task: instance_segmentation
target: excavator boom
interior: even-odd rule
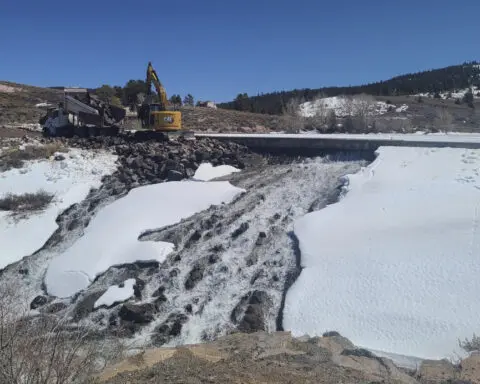
[[[166,91],[159,79],[155,70],[150,61],[147,68],[147,74],[146,78],[147,86],[147,95],[151,95],[151,86],[153,82],[153,86],[154,85],[160,100],[161,105],[163,110],[167,110],[166,109],[168,102]]]

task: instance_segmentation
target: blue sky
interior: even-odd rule
[[[298,88],[356,84],[386,79],[399,74],[444,66],[479,59],[480,21],[480,0],[406,0],[400,1],[380,0],[298,0],[294,1],[248,0],[225,1],[202,0],[138,0],[134,1],[84,0],[77,2],[50,0],[0,0],[0,79],[41,86],[62,85],[93,87],[103,84],[122,85],[129,79],[144,79],[147,62],[151,60],[168,93],[193,94],[196,98],[227,102],[243,91],[253,96],[258,93]]]

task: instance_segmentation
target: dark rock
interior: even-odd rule
[[[186,168],[185,172],[187,177],[190,178],[192,178],[194,176],[195,172],[192,168]]]
[[[187,313],[191,314],[193,310],[192,306],[191,304],[187,304],[184,308]]]
[[[322,337],[336,337],[341,336],[339,332],[335,331],[330,331],[323,333]]]
[[[185,244],[185,247],[188,248],[194,243],[201,239],[202,235],[200,231],[196,230],[190,237]]]
[[[260,232],[258,236],[256,241],[256,245],[259,246],[263,245],[267,236],[265,232]]]
[[[219,261],[220,260],[220,256],[215,254],[210,254],[208,258],[208,262],[211,264],[213,264]]]
[[[101,290],[92,293],[88,293],[83,297],[79,300],[74,309],[73,314],[75,321],[77,321],[85,317],[93,311],[95,302],[104,294],[106,290]]]
[[[186,315],[182,313],[172,313],[167,319],[167,320],[158,326],[155,330],[154,336],[151,338],[155,345],[160,346],[168,342],[174,337],[180,335],[183,324],[189,319]]]
[[[265,292],[261,291],[255,291],[243,297],[232,313],[231,317],[233,322],[238,324],[238,329],[243,332],[247,332],[247,333],[266,330],[265,323],[266,312],[271,305],[272,305],[271,300]],[[245,308],[242,317],[241,315],[243,308]]]
[[[163,294],[162,294],[156,298],[154,302],[155,307],[158,312],[166,301],[167,303],[167,299],[165,295]]]
[[[54,156],[54,160],[59,161],[65,160],[65,156],[61,154],[58,154]]]
[[[20,274],[25,276],[29,274],[29,270],[26,268],[20,268],[18,272]]]
[[[45,305],[48,301],[47,297],[40,295],[36,297],[35,297],[32,302],[31,301],[30,307],[32,310],[36,309],[41,306]]]
[[[196,285],[203,277],[204,271],[204,267],[200,265],[195,265],[190,272],[185,283],[185,287],[188,291],[189,290],[193,289]]]
[[[145,287],[145,281],[139,278],[136,278],[136,281],[134,287],[133,285],[134,292],[134,296],[138,299],[142,299],[142,292]]]
[[[231,236],[234,240],[235,239],[245,232],[249,229],[249,225],[247,222],[243,222],[232,234]]]
[[[154,305],[149,303],[145,304],[139,304],[139,305],[127,303],[123,305],[119,312],[119,316],[122,320],[139,324],[145,324],[149,323],[154,319],[153,315],[156,309]]]
[[[67,304],[66,304],[62,302],[56,302],[58,303],[54,303],[45,308],[44,312],[52,314],[55,313],[59,312],[67,308],[68,307]]]
[[[176,268],[172,269],[169,273],[169,276],[172,278],[178,276],[179,272],[180,271]]]
[[[174,258],[173,260],[176,262],[177,262],[181,261],[181,257],[178,253]]]
[[[196,150],[194,154],[195,154],[195,158],[197,162],[200,162],[205,161],[210,159],[210,155],[207,151],[201,150]]]
[[[373,353],[365,349],[360,348],[357,348],[353,349],[344,349],[341,353],[341,355],[348,356],[364,357],[368,358],[375,359],[376,357]]]
[[[210,251],[218,253],[220,252],[224,252],[225,251],[225,247],[221,244],[217,244],[213,246],[210,250]]]
[[[152,293],[152,297],[158,297],[163,295],[165,291],[165,287],[164,286],[160,286],[159,288]]]
[[[167,176],[169,181],[181,181],[184,177],[183,178],[183,173],[180,172],[175,170],[169,170]]]

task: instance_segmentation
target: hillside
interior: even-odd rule
[[[35,106],[44,103],[51,103],[55,104],[62,100],[62,92],[51,89],[31,86],[2,81],[0,81],[0,126],[8,126],[13,125],[20,126],[26,124],[33,124],[37,123],[39,118],[44,115],[45,110]]]
[[[383,81],[355,86],[296,89],[289,91],[276,92],[249,97],[245,94],[240,94],[235,101],[219,104],[219,108],[231,109],[270,114],[280,114],[290,99],[295,98],[300,100],[309,101],[319,97],[329,97],[341,95],[352,95],[364,93],[376,96],[398,96],[425,93],[433,94],[467,88],[471,85],[480,85],[480,64],[476,61],[468,63],[414,73],[405,74]]]
[[[57,104],[62,98],[63,93],[56,90],[6,82],[0,82],[0,127],[9,128],[28,128],[38,123],[39,118],[46,113],[45,103]],[[186,106],[181,108],[184,128],[188,130],[205,131],[216,131],[265,132],[278,129],[280,117],[239,111]]]

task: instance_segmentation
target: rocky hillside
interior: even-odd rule
[[[253,334],[235,333],[206,344],[190,345],[177,348],[168,348],[145,350],[121,362],[106,368],[97,378],[100,383],[114,384],[127,383],[135,384],[164,383],[257,383],[273,384],[300,383],[356,383],[436,384],[443,383],[470,384],[479,383],[480,360],[479,356],[472,356],[456,366],[446,361],[425,361],[418,368],[410,370],[398,368],[389,359],[378,357],[366,350],[356,347],[347,339],[334,332],[326,333],[323,337],[294,339],[288,332],[267,333],[258,332]]]

